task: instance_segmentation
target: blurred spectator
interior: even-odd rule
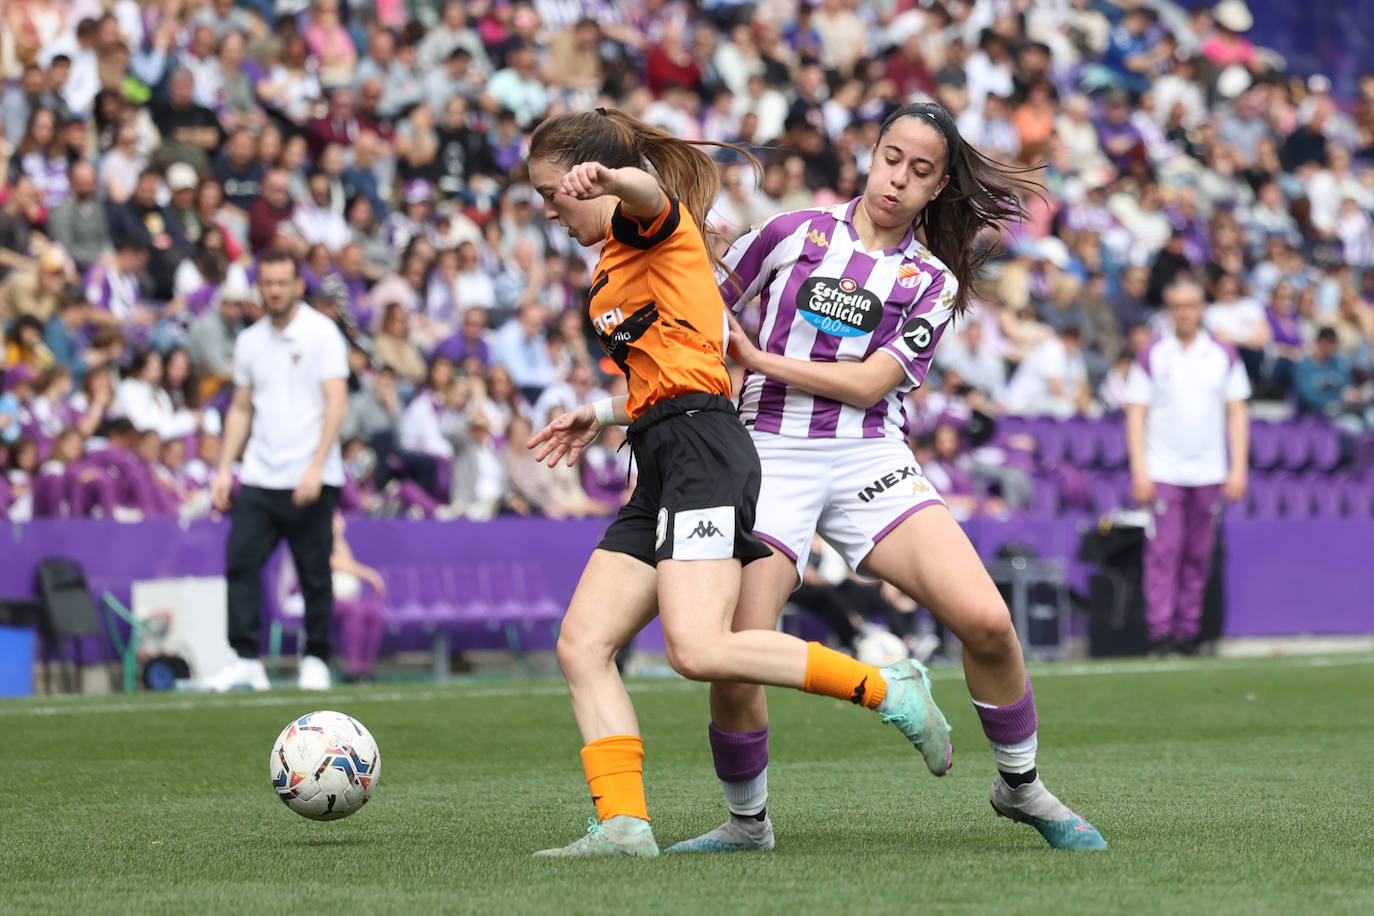
[[[261,195],[251,206],[250,213],[249,244],[255,254],[274,246],[277,240],[280,226],[290,221],[294,211],[289,188],[290,174],[284,170],[274,169],[266,173],[262,181]]]
[[[109,411],[111,416],[127,418],[138,432],[152,431],[164,438],[182,437],[192,434],[200,428],[201,418],[199,412],[185,407],[177,407],[170,394],[163,386],[164,364],[160,354],[152,350],[143,350],[136,353],[130,365],[128,373],[116,388],[114,402]]]
[[[50,246],[31,266],[11,272],[0,284],[0,318],[7,322],[16,320],[23,315],[31,315],[45,324],[56,311],[67,280],[69,267],[67,258],[60,246]]]
[[[225,202],[247,214],[262,191],[262,183],[267,169],[258,157],[253,132],[245,127],[232,132],[227,141],[214,159],[212,173],[223,184],[223,195]]]
[[[1337,353],[1337,334],[1332,328],[1323,328],[1317,335],[1314,352],[1298,363],[1294,370],[1294,386],[1300,411],[1327,417],[1338,422],[1355,434],[1362,433],[1366,427],[1369,400],[1357,385],[1348,360]]]
[[[70,170],[70,192],[64,201],[50,212],[46,225],[47,234],[55,242],[60,243],[71,257],[78,272],[83,274],[111,248],[111,236],[104,206],[97,200],[98,178],[94,165],[83,160],[72,163]]]
[[[548,92],[544,84],[538,79],[534,50],[523,44],[516,44],[508,50],[506,56],[506,66],[492,75],[486,86],[486,93],[481,100],[482,107],[489,113],[494,115],[504,110],[512,113],[516,124],[523,130],[529,130],[545,113],[549,104]]]
[[[148,253],[147,271],[150,281],[150,290],[154,299],[165,300],[172,298],[175,272],[180,264],[191,252],[191,244],[185,236],[181,220],[170,208],[160,204],[161,175],[157,171],[146,170],[139,175],[133,193],[125,203],[112,206],[109,213],[111,235],[116,249],[126,242]]]
[[[333,519],[333,547],[330,559],[334,596],[334,615],[340,626],[340,647],[345,663],[345,683],[364,683],[374,680],[376,659],[385,630],[386,618],[383,600],[386,595],[386,585],[379,571],[356,560],[345,537],[346,521],[341,513],[335,512]]]
[[[187,336],[187,347],[193,369],[208,387],[217,387],[215,380],[222,384],[231,377],[234,342],[245,318],[245,305],[253,299],[253,292],[242,275],[238,275],[217,289],[213,306],[191,324]]]
[[[399,302],[391,302],[385,306],[380,327],[373,339],[373,355],[378,365],[392,370],[401,378],[412,385],[423,384],[427,374],[426,363],[418,348],[409,340],[409,318],[406,310]]]
[[[188,70],[178,68],[168,77],[168,90],[167,101],[153,105],[153,119],[164,139],[158,155],[165,161],[180,161],[189,163],[202,173],[209,170],[210,154],[221,145],[223,135],[218,118],[212,110],[196,102],[194,78]]]
[[[1081,350],[1081,335],[1077,326],[1069,325],[1036,347],[1017,368],[1006,388],[1005,403],[1009,412],[1031,416],[1051,416],[1063,419],[1088,412],[1092,403],[1092,391],[1088,384],[1087,368]]]

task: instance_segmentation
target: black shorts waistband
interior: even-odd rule
[[[669,418],[698,411],[721,411],[737,415],[735,406],[731,399],[723,395],[701,392],[693,392],[655,403],[628,426],[628,435],[635,435],[660,422]]]

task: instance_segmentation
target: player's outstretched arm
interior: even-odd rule
[[[565,455],[568,466],[574,465],[582,450],[596,438],[605,424],[597,414],[596,404],[585,404],[557,417],[528,440],[526,447],[535,451],[534,459],[553,468]],[[617,423],[629,423],[625,408],[626,397],[621,395],[611,402],[611,418]]]
[[[574,198],[586,200],[608,195],[619,197],[625,212],[641,222],[651,221],[661,214],[667,204],[667,199],[657,180],[642,169],[631,167],[611,169],[595,161],[580,163],[570,168],[560,181],[563,192]]]

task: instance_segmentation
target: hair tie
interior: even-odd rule
[[[606,108],[602,107],[596,107],[595,112],[603,117],[608,117],[608,113]]]

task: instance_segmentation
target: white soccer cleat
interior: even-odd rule
[[[301,660],[298,675],[298,688],[302,690],[320,691],[332,689],[332,681],[329,668],[326,662],[315,656],[306,655]]]
[[[206,689],[215,692],[225,692],[237,689],[250,689],[256,691],[267,691],[271,686],[263,662],[259,659],[236,658],[202,683]]]

